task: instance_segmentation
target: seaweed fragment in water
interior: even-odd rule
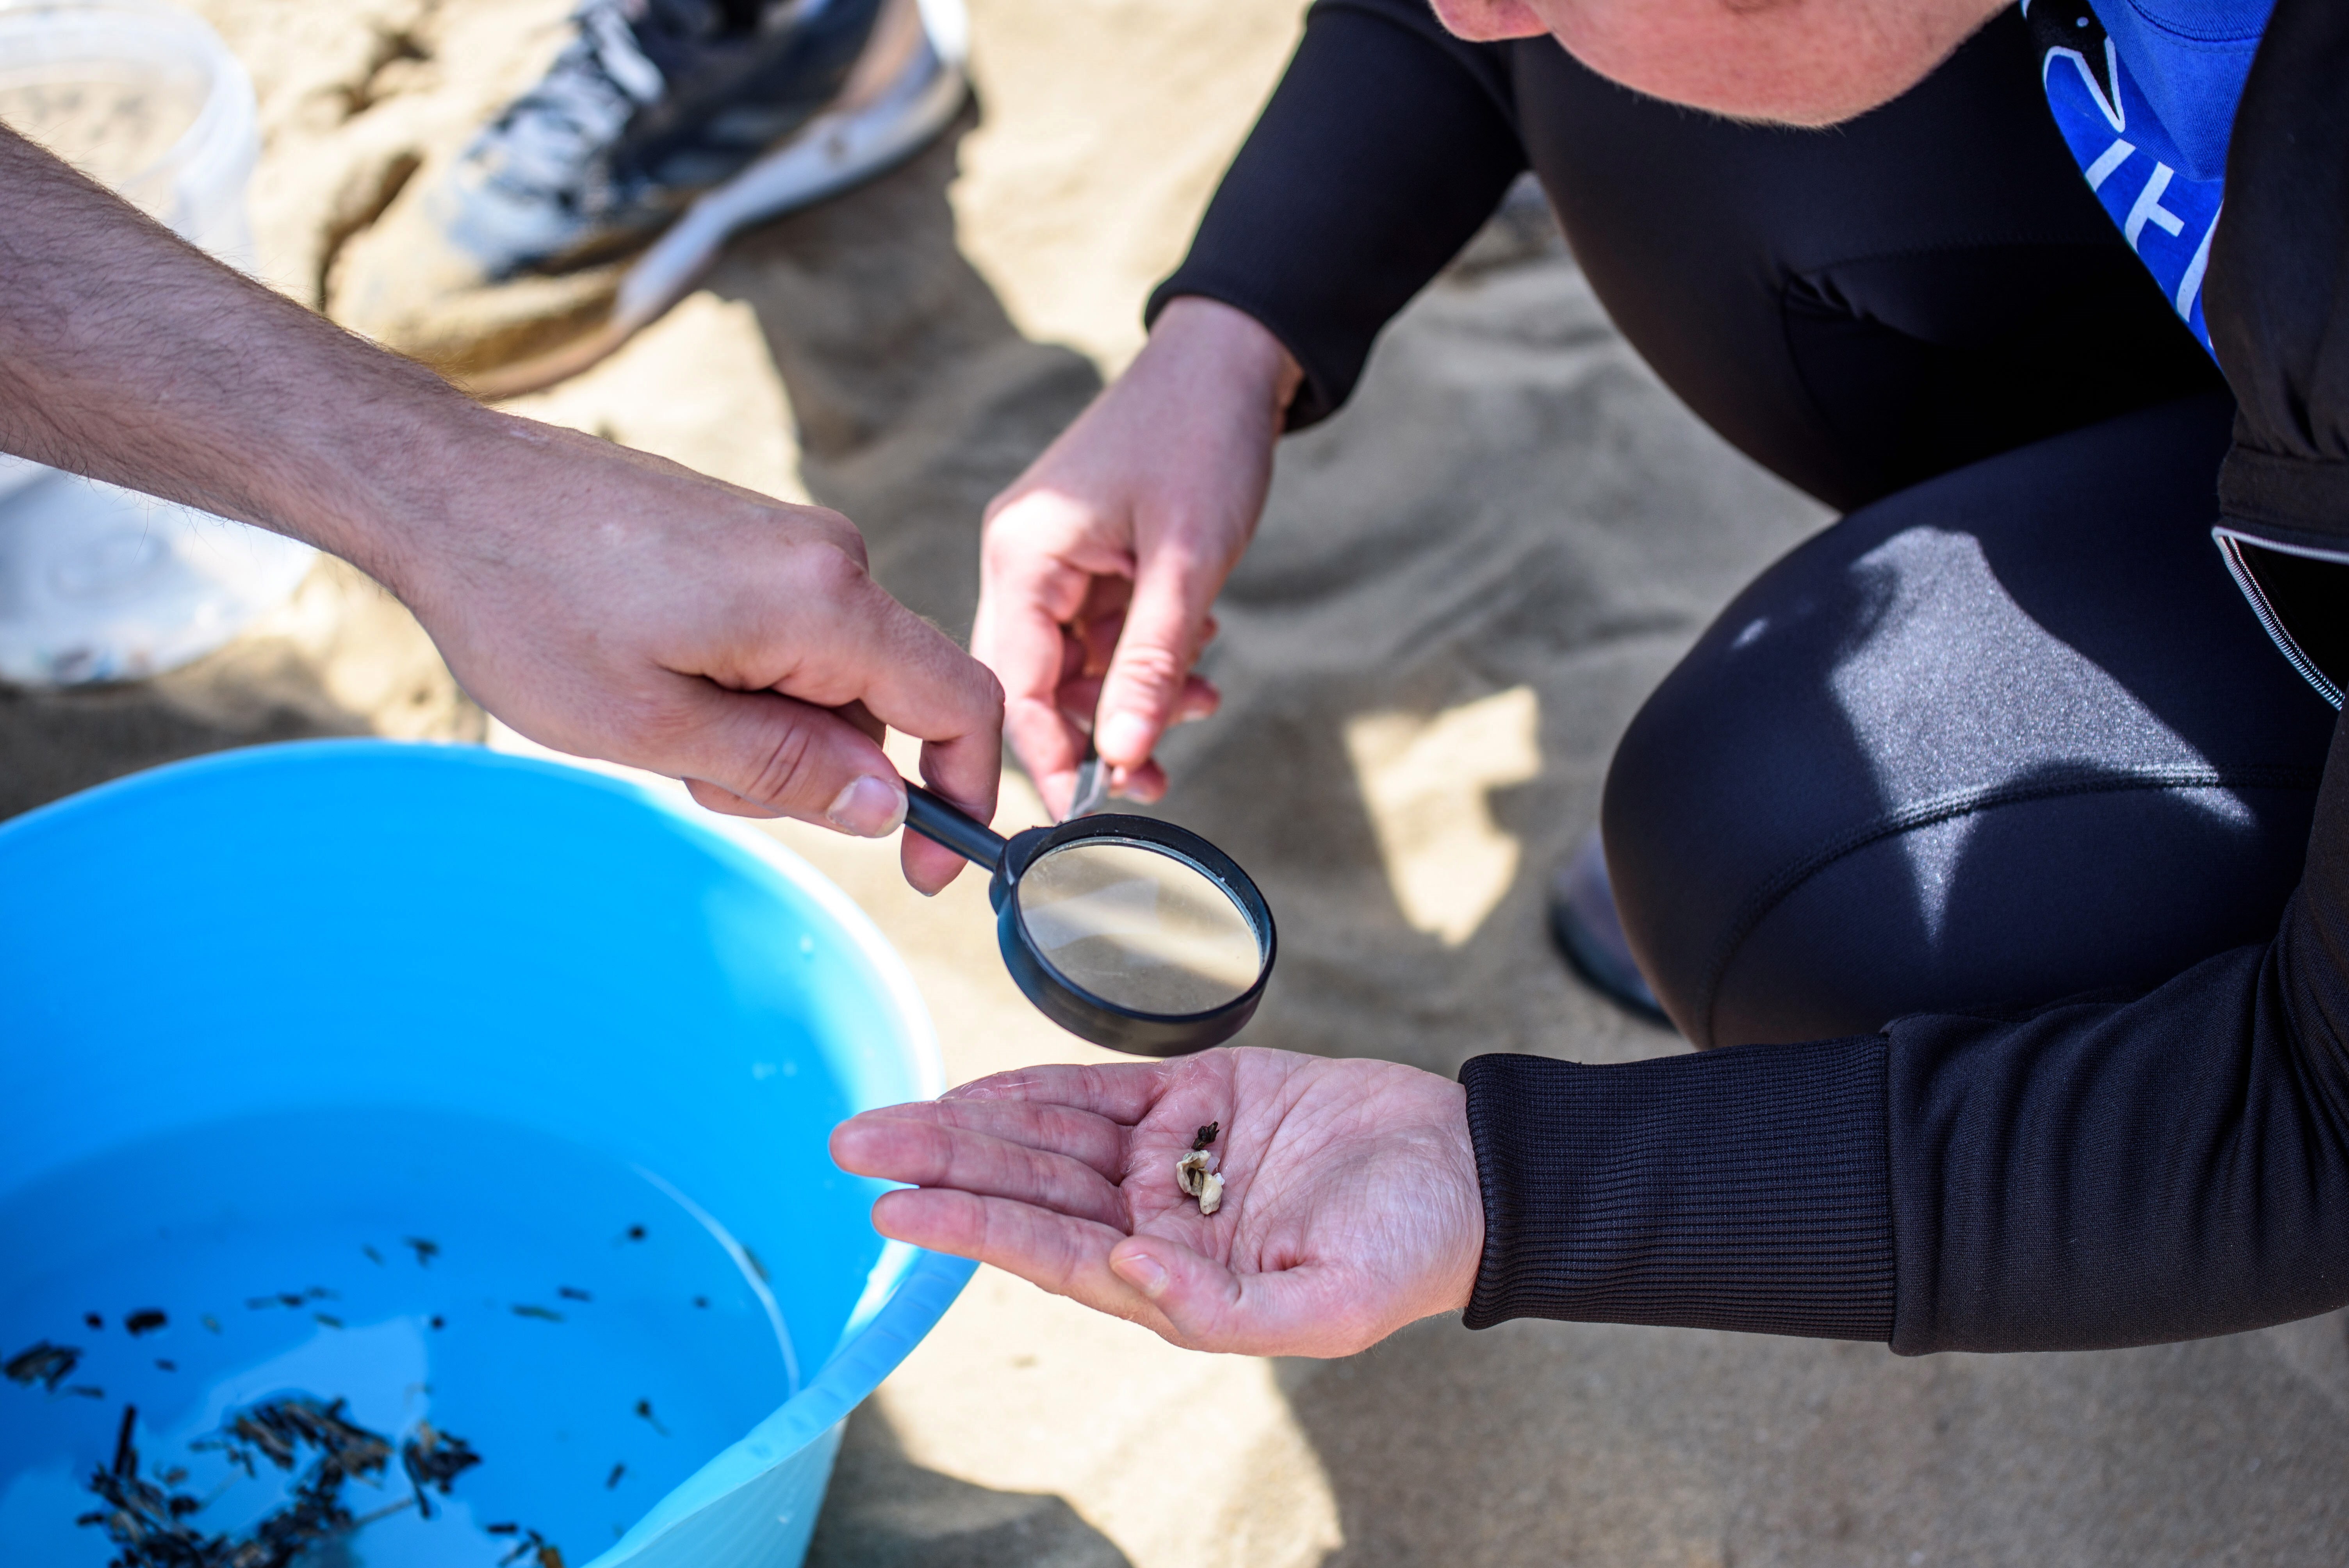
[[[413,1503],[424,1506],[427,1483],[446,1493],[452,1478],[480,1460],[463,1439],[435,1432],[426,1424],[402,1447],[401,1459],[418,1495],[358,1516],[343,1501],[343,1488],[352,1478],[373,1481],[384,1474],[392,1452],[390,1440],[346,1418],[344,1399],[324,1404],[302,1396],[258,1404],[236,1414],[220,1432],[192,1447],[218,1451],[249,1475],[257,1475],[259,1460],[290,1474],[307,1455],[307,1465],[285,1502],[241,1536],[210,1535],[183,1522],[203,1507],[203,1500],[166,1490],[187,1476],[176,1466],[153,1481],[139,1475],[135,1407],[126,1407],[111,1466],[94,1472],[88,1486],[108,1507],[79,1517],[81,1525],[102,1525],[119,1552],[109,1568],[289,1568],[315,1548]]]
[[[511,1311],[518,1316],[558,1323],[564,1321],[562,1314],[550,1308],[534,1304],[518,1304],[512,1306]]]
[[[471,1449],[465,1439],[438,1431],[428,1423],[419,1421],[416,1434],[401,1445],[401,1464],[412,1486],[421,1517],[429,1520],[434,1513],[428,1491],[436,1488],[443,1496],[449,1495],[453,1480],[465,1470],[482,1462],[479,1455]]]
[[[346,1478],[380,1476],[392,1455],[389,1439],[347,1420],[343,1414],[347,1402],[340,1398],[326,1405],[307,1397],[290,1397],[260,1403],[237,1413],[217,1434],[191,1445],[196,1450],[217,1450],[249,1475],[256,1475],[255,1457],[284,1471],[292,1471],[302,1448],[316,1449],[316,1474],[310,1479],[337,1490]]]
[[[586,1290],[568,1285],[559,1285],[557,1292],[559,1297],[585,1303],[593,1301],[591,1294]]]
[[[57,1392],[59,1385],[78,1366],[82,1355],[80,1348],[56,1345],[43,1339],[0,1364],[0,1373],[10,1381],[28,1387],[38,1382],[52,1393]]]
[[[138,1475],[138,1453],[134,1443],[137,1407],[125,1405],[111,1465],[95,1470],[87,1486],[109,1507],[78,1516],[78,1525],[103,1524],[115,1545],[121,1549],[112,1568],[248,1568],[248,1563],[229,1555],[231,1545],[224,1538],[208,1536],[180,1522],[202,1506],[195,1498],[171,1491]],[[252,1559],[249,1568],[272,1568],[265,1559]]]
[[[538,1568],[564,1568],[564,1561],[559,1549],[546,1541],[540,1532],[511,1522],[488,1524],[484,1528],[487,1532],[494,1535],[520,1537],[516,1545],[503,1557],[499,1560],[499,1568],[504,1568],[534,1553]]]
[[[161,1309],[146,1308],[134,1311],[126,1316],[124,1326],[127,1331],[134,1337],[166,1327],[168,1317]]]
[[[419,1237],[404,1237],[404,1244],[414,1250],[419,1267],[429,1267],[431,1260],[440,1253],[440,1245],[430,1239]]]
[[[258,1310],[281,1305],[290,1309],[297,1309],[315,1297],[323,1297],[329,1294],[321,1287],[315,1287],[310,1295],[290,1292],[280,1292],[247,1299],[244,1304],[248,1309]]]

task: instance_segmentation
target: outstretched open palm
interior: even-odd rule
[[[1451,1081],[1398,1064],[1229,1047],[1164,1063],[1028,1068],[977,1081],[938,1099],[872,1110],[845,1122],[832,1135],[833,1156],[848,1171],[914,1184],[877,1201],[873,1220],[884,1235],[993,1264],[1056,1293],[1145,1325],[1176,1344],[1206,1350],[1319,1356],[1347,1355],[1421,1317],[1466,1305],[1481,1252],[1485,1224],[1462,1088]],[[1176,1183],[1175,1164],[1208,1123],[1218,1124],[1209,1152],[1226,1185],[1218,1212],[1206,1217]]]

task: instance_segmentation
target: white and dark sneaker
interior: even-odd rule
[[[339,321],[457,378],[481,396],[504,396],[545,385],[592,365],[680,298],[733,232],[845,190],[910,157],[950,124],[966,98],[962,0],[583,0],[570,18],[572,37],[543,77],[505,107],[440,175],[416,181],[373,228],[344,249],[328,281],[328,310]]]

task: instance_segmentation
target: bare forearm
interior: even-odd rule
[[[300,538],[353,561],[397,590],[403,587],[418,521],[440,516],[462,452],[501,422],[423,368],[379,350],[209,257],[35,146],[0,127],[0,449],[188,503]]]

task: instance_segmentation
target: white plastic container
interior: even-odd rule
[[[0,455],[0,679],[25,686],[140,678],[182,665],[219,646],[293,593],[316,554],[299,542],[176,504]],[[197,17],[150,0],[93,0],[84,4],[0,3],[0,119],[47,146],[232,265],[251,266],[253,245],[244,197],[258,152],[255,101],[249,77],[218,36]]]

